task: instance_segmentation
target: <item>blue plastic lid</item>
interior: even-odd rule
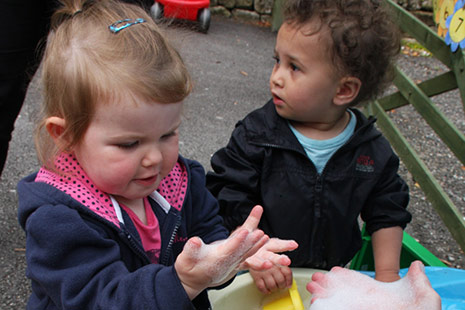
[[[426,266],[425,269],[425,273],[429,280],[433,288],[441,297],[442,310],[465,310],[465,270],[453,268]],[[409,268],[404,268],[400,270],[399,275],[403,278],[407,273]],[[362,271],[360,272],[374,278],[375,273],[371,271]]]

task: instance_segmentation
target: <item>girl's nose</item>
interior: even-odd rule
[[[147,152],[142,160],[142,166],[147,167],[153,166],[158,164],[161,162],[162,158],[162,154],[160,150],[157,146],[152,146]]]

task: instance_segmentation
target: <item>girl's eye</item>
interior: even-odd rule
[[[134,141],[132,142],[119,144],[117,145],[119,148],[126,149],[130,149],[136,147],[139,143],[138,141]]]
[[[170,139],[168,138],[173,137],[177,135],[177,131],[172,131],[174,132],[171,132],[162,136],[162,139]]]
[[[279,64],[280,62],[280,60],[278,56],[273,56],[273,58],[276,62],[276,64]]]

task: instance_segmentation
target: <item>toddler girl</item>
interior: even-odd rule
[[[268,252],[268,260],[252,259],[245,261],[265,244],[268,239],[257,227],[263,209],[256,207],[240,229],[223,242],[210,243],[228,237],[228,232],[221,224],[216,201],[204,187],[204,170],[199,164],[178,155],[178,132],[181,121],[182,101],[191,91],[191,80],[180,56],[170,45],[144,10],[139,7],[110,0],[92,1],[67,0],[54,15],[43,62],[44,107],[36,138],[38,154],[43,166],[38,172],[23,179],[18,186],[20,223],[26,232],[27,275],[32,281],[32,292],[27,309],[210,309],[205,288],[225,284],[239,268],[270,268],[272,263],[290,263],[285,257]]]

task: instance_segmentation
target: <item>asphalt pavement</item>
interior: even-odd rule
[[[226,143],[236,122],[244,117],[250,111],[264,104],[269,98],[268,78],[273,66],[273,49],[276,34],[268,28],[239,22],[214,16],[207,35],[190,29],[189,25],[171,25],[167,30],[168,36],[178,49],[188,66],[195,82],[194,90],[185,102],[184,120],[181,129],[180,152],[183,156],[197,160],[208,168],[210,155]],[[39,168],[34,149],[33,134],[35,119],[41,106],[41,89],[36,76],[29,88],[25,103],[16,124],[7,161],[0,183],[0,310],[11,310],[24,309],[29,295],[30,286],[25,274],[25,236],[17,221],[17,204],[16,185],[19,180]]]

